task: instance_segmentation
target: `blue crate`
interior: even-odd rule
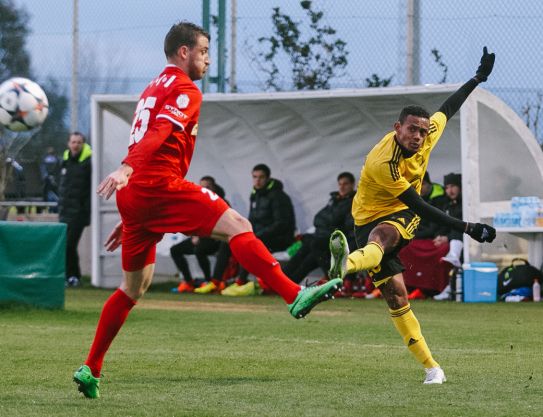
[[[464,302],[497,302],[498,269],[496,264],[491,262],[472,262],[474,263],[464,265],[463,280],[463,298]]]

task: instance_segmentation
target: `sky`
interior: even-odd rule
[[[423,78],[439,80],[439,66],[429,64],[432,60],[428,51],[435,47],[444,54],[451,74],[462,74],[465,61],[476,62],[484,43],[508,58],[508,68],[496,75],[496,85],[511,83],[506,73],[524,60],[530,68],[524,74],[523,80],[516,78],[517,85],[529,87],[534,65],[543,59],[543,50],[529,45],[539,45],[543,24],[543,2],[532,0],[485,1],[479,2],[460,0],[454,2],[438,0],[422,0],[422,20]],[[124,71],[131,77],[146,77],[160,69],[164,61],[161,48],[164,34],[175,21],[183,19],[201,23],[201,0],[129,0],[123,3],[104,0],[83,1],[79,0],[80,41],[85,55],[85,47],[93,46],[100,55],[99,61],[106,63],[117,58],[128,64]],[[405,38],[400,18],[405,12],[405,0],[315,0],[315,7],[325,11],[325,19],[349,45],[351,62],[356,65],[356,70],[351,70],[347,82],[360,82],[359,70],[364,71],[364,77],[375,71],[384,75],[396,73],[404,66],[403,53]],[[72,13],[72,0],[14,0],[16,4],[23,6],[31,15],[30,51],[41,71],[68,77],[70,73]],[[251,63],[249,49],[258,45],[256,38],[269,35],[271,9],[276,5],[293,17],[301,19],[303,15],[297,1],[282,0],[254,2],[238,0],[238,71],[241,81],[259,77]],[[211,8],[216,13],[216,0]]]
[[[444,71],[435,61],[430,51],[435,48],[440,52],[447,67],[447,82],[460,83],[472,76],[477,66],[484,44],[497,54],[496,68],[486,87],[504,99],[520,114],[524,105],[537,100],[539,92],[543,92],[543,78],[540,70],[543,54],[540,42],[543,37],[543,2],[534,0],[484,0],[477,2],[470,0],[421,0],[420,66],[422,83],[439,83]],[[202,23],[202,0],[128,0],[124,2],[105,0],[79,0],[79,9],[81,80],[94,88],[110,92],[136,94],[161,70],[165,62],[162,50],[163,38],[172,23],[182,19]],[[333,82],[333,88],[364,88],[366,78],[375,73],[382,78],[392,77],[392,85],[403,85],[405,80],[405,28],[406,0],[314,0],[314,7],[325,12],[323,22],[337,30],[337,36],[347,42],[349,64],[344,74]],[[71,77],[71,40],[73,0],[12,0],[29,12],[31,33],[28,45],[37,78],[55,77],[68,87]],[[262,91],[266,80],[256,57],[263,46],[257,39],[271,35],[271,9],[277,6],[296,21],[304,21],[304,14],[297,1],[290,0],[261,1],[237,0],[237,79],[240,92]],[[212,43],[212,60],[211,75],[216,75],[216,44]],[[228,74],[232,49],[227,24]],[[286,89],[288,83],[287,60],[283,59],[282,67]],[[212,0],[212,15],[217,13],[217,0]],[[227,19],[230,19],[230,1],[227,1]]]

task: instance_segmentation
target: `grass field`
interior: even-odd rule
[[[0,416],[94,416],[289,416],[463,416],[543,416],[543,304],[530,303],[478,305],[421,301],[412,304],[422,325],[425,336],[436,358],[445,370],[449,380],[444,386],[424,386],[422,369],[410,355],[393,328],[382,300],[335,300],[319,306],[304,321],[291,318],[279,297],[256,297],[233,299],[217,296],[179,296],[157,291],[148,293],[129,317],[106,358],[100,400],[86,400],[78,393],[71,379],[73,372],[86,356],[102,304],[112,291],[86,288],[67,290],[65,311],[49,311],[21,308],[0,309],[0,351],[1,355]]]

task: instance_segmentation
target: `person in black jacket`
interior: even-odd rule
[[[457,219],[462,220],[462,203],[461,174],[449,173],[444,178],[445,191],[447,196],[447,201],[443,209],[448,215]],[[460,259],[463,248],[463,234],[460,232],[450,227],[442,226],[438,231],[437,236],[434,240],[436,246],[449,243],[449,253],[442,259],[450,263],[455,267],[460,267]]]
[[[295,215],[291,199],[284,191],[282,182],[271,177],[271,170],[266,164],[258,164],[252,170],[253,188],[250,198],[250,208],[248,218],[252,225],[254,233],[265,245],[272,252],[284,250],[293,243],[295,228]],[[242,268],[237,282],[223,290],[220,294],[235,296],[251,295],[255,293],[255,286],[253,282],[248,282],[248,272]]]
[[[449,251],[442,259],[442,261],[450,264],[455,268],[460,268],[463,249],[463,234],[449,227],[442,227],[433,242],[437,245],[449,244]],[[462,192],[461,183],[462,181],[461,174],[450,173],[444,176],[445,189],[448,201],[444,208],[444,210],[448,215],[461,220],[463,218],[462,207]],[[433,298],[439,301],[450,299],[452,290],[450,284],[445,287],[442,292]]]
[[[211,268],[209,256],[216,254],[223,242],[207,237],[191,236],[170,248],[170,254],[177,268],[181,274],[181,281],[177,287],[172,288],[172,292],[177,293],[193,292],[200,288],[195,288],[194,279],[185,255],[195,255],[201,270],[204,275],[205,282],[203,285],[210,288],[210,292],[218,288],[219,282],[212,282]],[[200,180],[200,185],[213,192],[223,199],[225,198],[225,190],[210,176],[203,176]],[[229,256],[229,250],[226,255]]]
[[[329,238],[332,232],[337,229],[342,230],[346,236],[351,238],[351,245],[354,241],[354,221],[351,213],[352,201],[355,194],[355,176],[349,172],[342,172],[337,176],[338,191],[331,192],[329,202],[315,215],[313,223],[316,231],[302,235],[302,245],[298,252],[292,257],[284,269],[285,274],[295,282],[300,283],[313,269],[320,267],[326,274],[330,266]]]
[[[68,146],[64,153],[61,168],[59,190],[59,221],[67,224],[66,261],[66,286],[76,286],[80,284],[81,274],[77,248],[84,228],[90,224],[91,176],[91,158],[92,152],[90,146],[86,143],[85,136],[79,132],[74,132],[69,135]]]
[[[443,211],[448,201],[444,188],[439,184],[433,183],[427,170],[423,178],[421,189],[421,196],[424,201],[437,208]],[[438,223],[426,218],[421,218],[419,225],[415,233],[415,239],[433,239],[437,236],[440,226]]]

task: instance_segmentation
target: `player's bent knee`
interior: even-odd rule
[[[225,213],[219,220],[211,236],[216,236],[220,237],[231,238],[236,235],[243,233],[252,231],[252,226],[248,219],[242,216],[236,211],[232,209],[228,209]]]
[[[154,264],[147,264],[143,269],[136,271],[124,271],[124,278],[120,288],[133,300],[137,300],[143,296],[151,284],[154,270]]]

